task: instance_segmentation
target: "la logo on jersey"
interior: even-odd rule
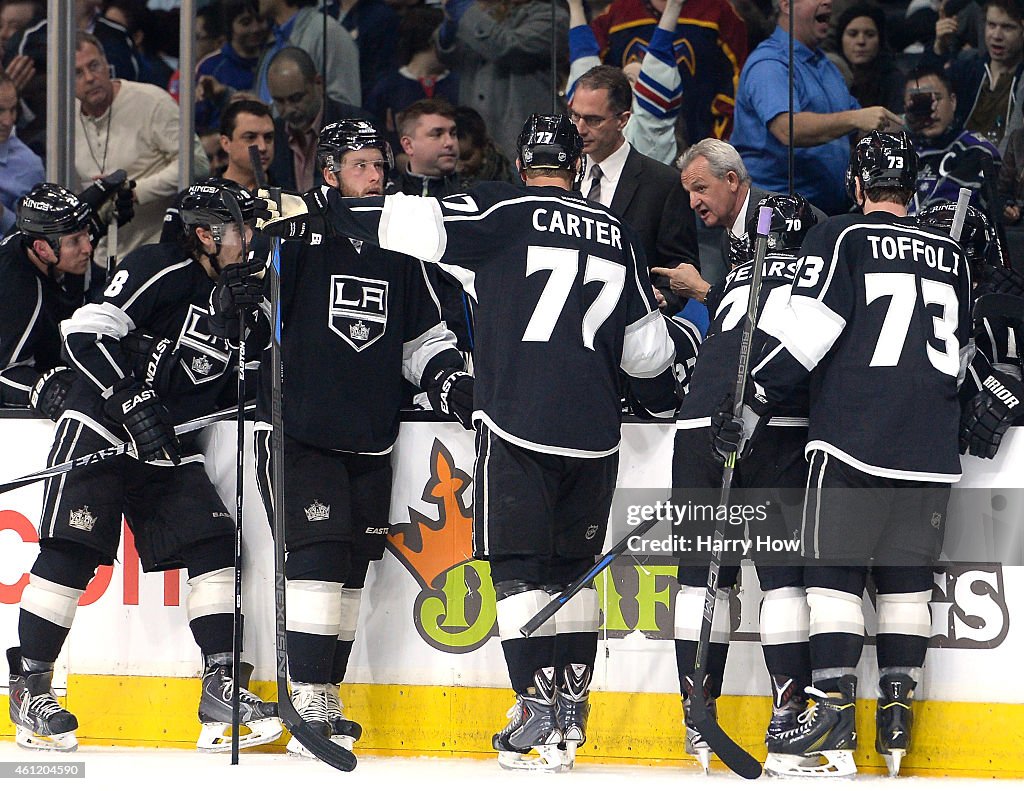
[[[230,358],[230,353],[227,340],[211,334],[208,330],[209,312],[200,306],[190,305],[178,339],[179,363],[194,385],[198,385],[221,376],[227,368]]]
[[[331,275],[331,295],[328,321],[331,330],[359,352],[367,348],[384,335],[387,326],[388,312],[388,281],[345,275]]]

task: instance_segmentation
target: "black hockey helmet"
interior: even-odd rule
[[[855,178],[860,177],[863,190],[879,187],[886,187],[904,190],[913,193],[915,189],[919,167],[918,156],[907,132],[903,131],[896,134],[873,131],[860,140],[852,150],[846,177],[846,188],[851,199],[856,201]]]
[[[389,174],[394,165],[394,158],[391,148],[384,135],[380,133],[374,125],[367,121],[359,119],[346,119],[326,125],[320,132],[317,148],[318,164],[321,169],[326,168],[335,173],[340,170],[342,157],[346,152],[360,150],[366,148],[375,148],[381,152],[385,162],[384,181],[388,179]]]
[[[547,115],[533,114],[525,123],[517,140],[517,154],[521,168],[554,169],[568,170],[574,174],[574,184],[582,175],[583,141],[573,123],[564,115]]]
[[[982,267],[988,264],[994,240],[994,231],[985,214],[972,206],[968,205],[959,241],[967,258],[972,271],[980,272]],[[956,207],[956,203],[952,201],[944,201],[930,205],[916,215],[917,224],[924,228],[934,229],[948,235],[951,230]]]
[[[207,227],[217,236],[217,229],[221,226],[233,223],[234,218],[222,195],[224,191],[230,192],[238,204],[244,223],[252,223],[255,218],[255,203],[253,195],[246,189],[235,182],[220,178],[207,178],[192,184],[180,198],[178,207],[181,221],[186,233],[195,227]]]
[[[59,258],[61,237],[81,231],[89,226],[91,211],[90,207],[69,190],[55,183],[42,182],[36,185],[17,202],[16,209],[16,226],[27,240],[40,239],[48,243],[55,255]]]
[[[771,223],[767,239],[767,247],[770,252],[779,252],[799,249],[808,230],[817,223],[817,217],[806,199],[798,193],[793,195],[769,195],[761,199],[754,214],[750,218],[747,224],[748,239],[752,245],[757,233],[758,217],[761,207],[769,207],[772,211]]]

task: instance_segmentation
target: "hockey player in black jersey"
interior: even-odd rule
[[[1019,316],[975,316],[973,334],[975,350],[960,390],[962,409],[960,432],[960,451],[984,458],[994,458],[1007,428],[1024,415],[1024,393],[1018,339],[1024,340],[1024,322]],[[968,207],[960,239],[975,279],[975,298],[989,294],[1007,294],[1024,300],[1024,278],[1012,269],[992,264],[994,231],[985,215],[972,207]],[[952,225],[955,203],[934,204],[917,215],[919,225],[948,232]]]
[[[724,403],[729,404],[735,383],[743,325],[751,285],[752,263],[749,259],[731,271],[722,285],[710,290],[708,301],[712,320],[698,356],[688,391],[678,412],[673,459],[673,496],[683,500],[710,494],[716,503],[723,473],[723,459],[714,448],[717,428],[711,421]],[[774,735],[793,723],[804,703],[803,688],[811,681],[807,643],[808,618],[801,563],[783,553],[757,552],[758,578],[765,597],[760,612],[761,642],[776,701],[767,739],[770,751]],[[793,395],[771,420],[756,444],[737,464],[733,487],[736,503],[772,503],[765,520],[751,522],[751,536],[788,537],[799,529],[799,507],[782,507],[778,490],[802,488],[807,473],[802,449],[806,441],[807,396],[805,391]],[[692,676],[703,615],[707,577],[707,552],[688,552],[680,558],[675,615],[676,654],[685,715],[687,752],[696,755],[707,772],[710,750],[691,721]],[[796,253],[808,231],[818,222],[813,210],[802,196],[765,196],[758,205],[773,209],[758,301],[760,313],[766,303],[786,300],[797,268]],[[729,641],[728,591],[736,584],[739,571],[738,556],[721,567],[704,689],[698,692],[709,699],[712,712],[721,688]],[[693,548],[698,537],[712,535],[714,522],[695,520],[677,527]],[[756,234],[758,211],[754,211],[748,231],[752,240]],[[754,335],[754,350],[767,340],[762,332]],[[743,538],[741,525],[735,534],[728,538]]]
[[[423,390],[445,417],[456,417],[470,428],[474,386],[452,334],[441,320],[439,304],[420,261],[342,236],[330,236],[311,246],[289,241],[282,246],[282,361],[286,373],[282,395],[286,466],[285,483],[288,664],[293,704],[302,717],[349,749],[362,730],[345,716],[339,694],[353,645],[365,578],[370,562],[382,558],[389,526],[392,475],[391,452],[398,435],[405,379]],[[318,162],[328,189],[335,196],[353,198],[382,195],[393,162],[389,143],[371,124],[361,120],[345,120],[326,125],[318,140]],[[270,378],[263,377],[258,406],[257,457],[258,479],[269,515],[273,506],[270,470]],[[312,757],[294,737],[286,749]]]
[[[835,217],[811,230],[801,248],[799,267],[788,304],[763,312],[759,328],[771,337],[751,371],[756,390],[751,405],[763,417],[809,381],[808,478],[801,535],[810,618],[812,685],[805,690],[813,703],[796,727],[779,736],[776,752],[786,755],[773,771],[791,775],[854,774],[856,668],[864,642],[862,595],[869,570],[874,578],[878,619],[876,644],[880,686],[877,745],[895,774],[910,742],[910,701],[919,683],[931,630],[932,567],[940,548],[950,484],[959,478],[957,389],[963,352],[970,339],[970,266],[958,245],[942,232],[920,228],[905,215],[917,172],[917,156],[907,136],[872,133],[853,149],[848,178],[850,193],[865,214]],[[742,430],[748,435],[756,421],[746,416]]]
[[[189,256],[177,245],[145,245],[127,256],[106,288],[102,302],[81,307],[61,327],[64,354],[77,375],[66,400],[48,461],[52,465],[130,440],[135,456],[122,456],[47,480],[39,529],[40,552],[22,596],[18,628],[21,645],[7,650],[11,673],[10,712],[20,746],[70,751],[76,748],[77,717],[60,707],[50,686],[54,663],[70,630],[79,599],[98,566],[113,564],[119,543],[122,513],[131,527],[144,571],[187,568],[190,589],[186,603],[190,627],[203,655],[204,665],[198,714],[202,727],[197,746],[205,750],[227,750],[232,684],[245,688],[252,666],[232,667],[234,522],[206,474],[194,441],[176,439],[173,424],[208,414],[235,393],[237,355],[230,342],[215,336],[211,304],[227,305],[232,312],[261,298],[259,283],[248,282],[260,266],[240,264],[241,234],[252,232],[233,223],[220,191],[229,189],[251,219],[252,195],[217,178],[194,184],[182,206]],[[282,732],[275,706],[240,688],[241,722],[250,729],[240,737],[242,748],[273,741]]]
[[[75,375],[61,362],[59,324],[84,303],[87,277],[90,273],[92,249],[89,233],[91,211],[74,194],[56,184],[40,183],[20,200],[17,209],[17,232],[6,237],[0,245],[0,302],[5,306],[0,313],[0,404],[7,406],[34,406],[45,416],[56,420]]]
[[[492,739],[503,767],[556,770],[573,765],[576,748],[585,741],[590,685],[597,645],[598,603],[595,589],[582,591],[533,637],[522,638],[518,629],[557,593],[590,567],[603,544],[616,477],[620,422],[619,369],[631,377],[631,392],[653,415],[670,416],[675,410],[674,348],[656,305],[643,258],[628,229],[603,207],[572,192],[580,173],[582,141],[565,116],[534,116],[526,122],[518,141],[518,163],[527,187],[483,182],[464,194],[437,199],[398,195],[348,202],[332,191],[283,196],[283,212],[269,200],[262,209],[270,233],[309,240],[311,233],[335,233],[432,261],[458,278],[476,306],[474,421],[478,429],[474,489],[474,538],[477,555],[489,559],[497,597],[498,626],[516,700],[507,726]]]

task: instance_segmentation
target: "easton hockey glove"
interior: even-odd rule
[[[269,190],[262,189],[257,191],[254,208],[256,218],[256,228],[264,233],[286,239],[300,240],[308,242],[317,237],[326,235],[328,227],[325,217],[326,203],[324,196],[317,188],[301,195],[282,191],[280,198],[280,205],[271,198]]]
[[[433,381],[425,390],[432,409],[446,419],[458,421],[463,427],[470,430],[474,428],[472,420],[474,380],[473,376],[461,370],[438,371]]]
[[[64,366],[58,366],[41,375],[30,392],[29,399],[31,406],[48,419],[56,422],[63,411],[66,397],[76,377],[72,370]]]
[[[121,341],[121,349],[128,355],[136,380],[144,383],[147,388],[152,388],[161,393],[168,393],[174,367],[180,356],[175,343],[167,338],[155,337],[146,333],[136,331],[128,334]]]
[[[749,405],[744,404],[739,419],[733,415],[733,395],[728,395],[721,403],[711,419],[712,451],[725,462],[733,452],[739,459],[749,455],[755,437],[766,420],[764,416],[757,414]]]
[[[167,410],[155,392],[139,383],[124,380],[104,404],[104,412],[109,419],[124,426],[130,435],[135,446],[135,455],[141,461],[169,460],[176,465],[180,463],[180,447]]]
[[[993,369],[982,382],[980,391],[964,406],[961,418],[960,431],[960,452],[983,458],[994,458],[1007,428],[1024,413],[1024,384],[1009,375],[1001,375]]]

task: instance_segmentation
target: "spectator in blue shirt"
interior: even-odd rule
[[[19,97],[14,83],[0,68],[0,237],[14,225],[17,200],[29,191],[35,184],[44,180],[45,176],[42,160],[13,134],[17,117]]]
[[[196,129],[202,131],[219,129],[221,111],[233,91],[249,91],[253,88],[258,61],[267,35],[267,27],[260,14],[255,0],[231,0],[223,5],[223,17],[224,29],[227,33],[227,42],[218,50],[199,61],[196,67],[196,78],[202,97],[196,104]]]
[[[730,142],[740,153],[755,185],[770,192],[788,192],[789,99],[788,92],[789,6],[793,3],[794,74],[793,141],[795,148],[794,189],[828,214],[839,214],[849,207],[844,180],[850,149],[848,134],[874,130],[895,131],[903,127],[901,118],[882,106],[862,108],[849,92],[839,71],[819,47],[828,35],[832,0],[780,0],[776,31],[752,52],[742,71],[738,90],[734,131]]]

